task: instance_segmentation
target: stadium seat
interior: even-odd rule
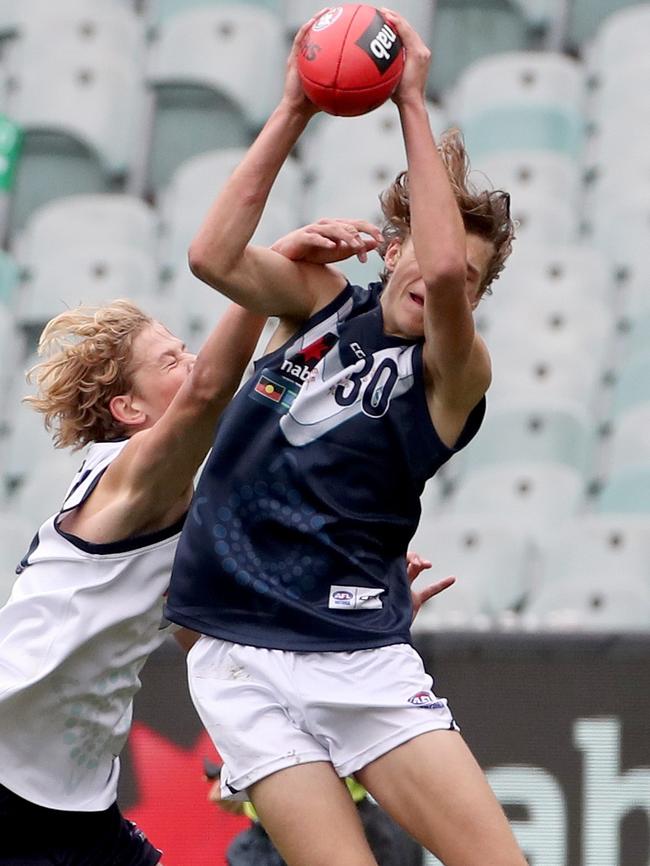
[[[593,241],[609,258],[615,271],[625,272],[637,262],[639,257],[639,250],[646,249],[650,240],[650,204],[648,198],[650,185],[638,179],[628,178],[629,186],[623,194],[613,195],[604,195],[593,216]]]
[[[42,204],[54,198],[72,194],[104,192],[128,174],[134,157],[137,125],[134,121],[141,113],[143,92],[140,83],[138,64],[134,58],[107,50],[97,50],[91,55],[85,46],[71,41],[57,53],[31,51],[31,43],[26,43],[12,73],[13,86],[9,101],[10,114],[25,130],[22,153],[18,163],[10,213],[12,231],[23,226],[30,213]],[[51,87],[52,80],[57,82],[56,88]]]
[[[638,257],[638,244],[647,242],[648,230],[643,221],[647,219],[648,211],[646,205],[650,191],[650,154],[638,141],[633,147],[625,141],[616,146],[615,137],[620,138],[620,129],[636,123],[642,128],[650,127],[650,109],[646,119],[632,109],[629,113],[616,117],[617,129],[612,128],[607,135],[608,140],[601,154],[591,152],[588,173],[588,183],[585,188],[585,217],[582,225],[589,231],[594,242],[607,253],[617,271],[626,273]],[[629,223],[630,232],[626,233],[618,227]],[[650,89],[650,76],[647,83]]]
[[[19,10],[20,0],[0,0],[0,39],[4,39],[15,36],[19,30]]]
[[[116,298],[129,298],[136,303],[156,294],[158,286],[158,271],[155,259],[145,252],[112,242],[99,243],[84,243],[63,249],[60,253],[55,252],[47,258],[31,265],[21,289],[21,295],[17,309],[17,321],[23,327],[30,330],[39,329],[52,317],[67,308],[83,304],[90,305],[101,304]]]
[[[606,67],[592,73],[590,78],[591,86],[586,105],[589,120],[599,131],[610,129],[615,132],[617,120],[624,114],[636,111],[647,117],[648,109],[644,94],[650,74],[650,65],[648,56],[622,56],[615,65]],[[633,136],[629,142],[623,142],[626,147],[638,145],[638,141]]]
[[[155,191],[166,185],[177,166],[195,154],[221,147],[239,147],[248,145],[251,133],[264,123],[281,95],[286,53],[279,19],[268,10],[247,5],[201,7],[177,14],[164,22],[151,49],[148,79],[155,92],[155,111],[148,182]]]
[[[136,13],[134,5],[126,0],[59,0],[54,4],[48,0],[23,0],[17,4],[18,31],[20,38],[15,50],[22,55],[25,51],[27,56],[52,55],[64,50],[73,52],[79,59],[85,55],[89,61],[100,52],[111,52],[117,57],[122,55],[134,58],[141,55],[144,47],[144,29],[141,18]]]
[[[34,533],[42,522],[60,509],[73,478],[83,461],[83,453],[52,449],[52,453],[40,460],[33,460],[28,473],[10,500],[11,509],[18,515],[32,521]]]
[[[307,195],[303,203],[304,209],[304,222],[312,222],[324,217],[336,217],[365,219],[381,227],[383,219],[382,209],[379,200],[379,194],[384,187],[377,185],[376,181],[359,178],[354,185],[346,184],[329,185],[321,184],[318,191],[318,198]]]
[[[647,51],[647,26],[648,15],[646,3],[639,3],[634,0],[573,0],[569,4],[568,31],[567,35],[570,45],[579,49],[593,41],[593,48],[600,66],[606,66],[618,63],[621,57],[626,55],[628,51]]]
[[[589,185],[588,190],[604,213],[610,210],[614,199],[623,199],[637,188],[638,183],[648,176],[648,152],[640,136],[621,136],[620,130],[627,127],[646,128],[650,122],[650,104],[646,98],[650,84],[650,60],[646,52],[640,53],[634,46],[650,36],[650,27],[640,27],[639,32],[632,40],[629,51],[621,52],[616,61],[600,65],[596,50],[592,59],[589,96],[587,106],[589,134],[585,150],[585,164]]]
[[[200,154],[182,163],[173,174],[170,182],[161,193],[159,203],[162,231],[160,257],[166,268],[187,268],[187,251],[190,243],[215,197],[246,152],[244,148],[225,148]],[[301,220],[300,206],[303,179],[301,166],[297,161],[288,160],[282,168],[271,192],[266,208],[254,237],[254,242],[264,245],[271,244],[279,237],[297,227]]]
[[[169,327],[185,339],[191,349],[197,351],[230,303],[229,299],[216,290],[205,284],[192,275],[188,268],[179,268],[169,286],[169,292],[174,301],[178,317],[175,323],[169,323]]]
[[[648,295],[646,282],[645,300],[646,308],[633,313],[628,306],[622,318],[626,332],[620,341],[620,348],[626,363],[630,362],[633,358],[646,354],[650,346],[650,299]]]
[[[634,407],[650,404],[650,350],[643,353],[638,353],[616,371],[616,379],[612,402],[612,415],[614,419]]]
[[[470,155],[476,166],[484,155],[502,152],[541,150],[562,153],[576,160],[581,152],[583,133],[583,68],[577,61],[556,52],[509,52],[486,57],[467,66],[450,97],[450,116],[463,128]]]
[[[472,516],[476,522],[484,518],[500,519],[517,529],[539,545],[543,545],[549,533],[553,533],[567,519],[577,514],[583,503],[585,485],[583,474],[573,467],[559,462],[528,460],[514,458],[510,461],[474,469],[461,475],[457,489],[452,495],[448,504],[449,513],[459,516]]]
[[[35,523],[24,517],[17,515],[6,508],[0,511],[0,607],[4,605],[8,598],[16,578],[16,567],[29,548],[29,544],[38,527]]]
[[[560,20],[565,8],[565,0],[514,0],[515,5],[519,7],[528,22],[530,28],[542,34],[553,28],[556,21]]]
[[[307,141],[302,158],[309,181],[305,206],[308,213],[323,216],[355,216],[340,210],[329,211],[334,191],[340,189],[346,192],[359,183],[365,187],[374,186],[373,199],[394,180],[398,173],[406,169],[406,157],[398,112],[394,104],[390,101],[374,111],[360,117],[342,118],[324,115],[319,119]],[[433,103],[429,103],[428,108],[434,135],[440,135],[446,127],[446,119],[443,111]]]
[[[552,357],[556,353],[588,353],[603,362],[607,359],[615,336],[615,321],[610,307],[603,301],[595,297],[590,299],[566,292],[560,281],[543,286],[522,286],[523,290],[510,297],[507,313],[495,319],[490,329],[490,342],[495,348],[511,340],[520,340],[530,347],[531,351],[543,349]],[[512,331],[516,322],[517,333],[513,338]]]
[[[430,87],[433,93],[442,96],[454,85],[467,67],[486,56],[508,51],[518,51],[528,48],[528,24],[524,12],[517,3],[509,0],[436,0],[431,46],[432,50],[432,61],[430,77]]]
[[[519,529],[506,522],[488,518],[428,516],[424,514],[409,548],[432,560],[432,569],[422,574],[413,584],[416,589],[448,575],[456,575],[457,583],[423,607],[413,626],[414,633],[450,628],[490,629],[503,612],[517,608],[523,601],[528,591],[531,575],[533,552],[529,541]]]
[[[4,410],[9,401],[8,392],[17,364],[23,353],[24,343],[16,327],[14,313],[6,304],[0,302],[0,418],[4,417]]]
[[[279,21],[270,11],[248,4],[226,6],[209,6],[193,8],[166,21],[151,49],[149,73],[150,81],[157,86],[168,84],[191,84],[207,87],[224,93],[239,107],[253,127],[262,125],[281,94],[286,56]],[[259,70],[265,70],[261,77]]]
[[[47,203],[32,214],[20,236],[16,238],[14,246],[16,254],[25,266],[38,266],[38,262],[64,248],[81,244],[115,243],[139,250],[152,256],[156,254],[157,236],[157,217],[154,209],[139,198],[123,194],[96,194],[98,195],[68,196]]]
[[[626,514],[644,514],[650,516],[650,457],[646,456],[646,465],[635,464],[613,472],[607,476],[595,502],[597,512],[601,513]]]
[[[16,289],[19,279],[19,272],[18,265],[15,259],[11,254],[4,251],[0,251],[0,304],[8,308],[12,306],[14,299]]]
[[[648,630],[650,626],[650,586],[648,582],[648,563],[650,559],[650,518],[631,515],[602,515],[582,516],[567,523],[563,531],[555,537],[545,559],[540,585],[526,610],[525,619],[529,627],[572,631],[623,630]]]
[[[471,178],[473,183],[480,189],[502,189],[510,193],[515,204],[521,193],[524,198],[532,193],[537,199],[547,196],[554,197],[556,201],[566,201],[574,212],[578,209],[580,202],[581,180],[577,162],[566,154],[544,151],[516,151],[512,153],[485,155],[476,166]]]
[[[455,459],[460,460],[464,472],[470,473],[477,469],[516,462],[540,462],[551,466],[558,464],[571,468],[584,478],[592,461],[595,445],[591,419],[584,409],[571,403],[539,404],[530,397],[516,402],[505,402],[489,408],[479,433]],[[492,401],[488,391],[488,405]]]
[[[612,338],[615,321],[622,294],[615,282],[611,261],[596,246],[579,243],[525,242],[518,233],[503,272],[493,286],[493,296],[484,297],[474,314],[482,323],[482,331],[491,335],[497,331],[502,333],[507,342],[527,339],[523,332],[532,325],[537,329],[551,331],[549,338],[559,345],[574,332],[588,340]],[[509,324],[511,332],[509,339],[506,333]]]
[[[610,419],[611,430],[606,457],[607,473],[614,474],[633,469],[638,466],[650,466],[650,438],[647,433],[650,428],[650,400],[632,406]]]
[[[551,193],[538,191],[532,188],[520,188],[511,198],[511,215],[515,223],[517,240],[523,243],[544,243],[550,245],[562,243],[575,243],[578,239],[579,224],[577,211],[572,205],[569,197],[558,199]]]
[[[147,11],[147,18],[150,25],[156,27],[169,18],[180,13],[202,7],[239,4],[248,4],[264,8],[279,15],[282,11],[282,0],[149,0]]]
[[[493,286],[493,295],[484,297],[475,313],[475,319],[482,334],[486,335],[491,346],[493,328],[503,328],[500,320],[508,320],[513,330],[518,328],[516,309],[517,305],[525,304],[529,291],[534,298],[546,293],[555,297],[569,297],[587,306],[593,303],[613,309],[615,293],[612,280],[610,263],[598,248],[584,244],[561,244],[530,243],[520,244],[517,239],[503,272]],[[639,289],[646,285],[639,280]]]
[[[488,344],[492,355],[493,379],[489,392],[490,406],[495,407],[499,403],[521,400],[531,400],[542,406],[562,404],[571,402],[589,412],[594,410],[599,401],[599,390],[603,375],[603,366],[597,357],[586,354],[578,354],[574,351],[550,352],[536,344],[528,345],[524,336],[515,333],[508,342],[497,343],[493,341]]]
[[[9,419],[9,427],[3,449],[3,484],[6,491],[10,491],[19,486],[28,476],[40,459],[46,459],[54,453],[51,438],[44,426],[43,417],[21,401],[24,396],[34,392],[34,388],[25,382],[25,372],[38,362],[38,357],[30,356],[28,360],[17,365],[14,369],[14,375],[7,398],[7,402],[10,408]]]

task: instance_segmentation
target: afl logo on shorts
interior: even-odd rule
[[[333,7],[324,12],[315,23],[312,28],[313,31],[318,32],[324,30],[336,22],[343,12],[343,8],[340,6]]]
[[[434,695],[430,692],[422,691],[415,694],[408,699],[408,702],[416,706],[431,709],[439,708],[444,706],[444,701],[436,700]]]
[[[346,602],[351,603],[354,597],[354,593],[346,591],[341,590],[336,592],[332,593],[332,597],[335,601],[344,603]]]

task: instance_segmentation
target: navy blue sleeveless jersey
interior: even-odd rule
[[[420,518],[420,497],[426,480],[478,431],[485,410],[484,399],[475,407],[454,450],[442,444],[430,420],[423,377],[422,342],[385,335],[379,297],[380,283],[366,289],[349,285],[284,345],[257,362],[253,377],[242,387],[223,416],[178,545],[166,608],[168,619],[199,632],[243,644],[298,651],[355,650],[410,641],[412,609],[404,555]]]

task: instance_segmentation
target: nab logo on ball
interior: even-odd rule
[[[312,31],[319,32],[324,30],[336,22],[343,12],[343,8],[340,6],[337,7],[333,7],[323,13],[313,26]]]
[[[377,108],[390,97],[399,83],[404,65],[403,47],[397,31],[376,7],[365,4],[349,4],[329,8],[318,18],[304,38],[298,58],[298,69],[305,94],[319,108],[332,114],[343,116],[356,116]]]
[[[386,72],[400,55],[402,48],[402,43],[395,32],[378,12],[368,28],[356,42],[366,53],[375,64],[382,75]]]

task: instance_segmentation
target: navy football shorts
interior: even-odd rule
[[[48,809],[27,801],[0,785],[0,866],[156,866],[162,855],[133,823],[123,817],[116,804],[102,812],[71,812]]]

